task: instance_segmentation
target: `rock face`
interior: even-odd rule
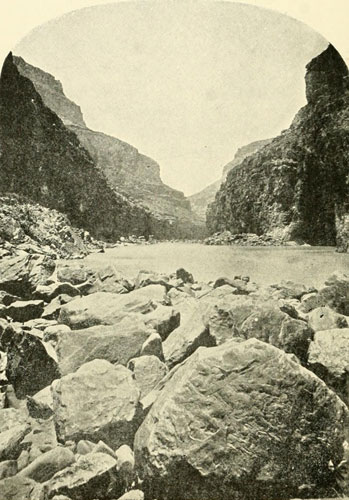
[[[35,108],[21,111],[36,115],[36,125],[39,117],[38,109],[38,98],[59,122],[42,124],[46,133],[40,136],[41,150],[45,140],[53,139],[56,147],[45,154],[52,154],[58,164],[56,168],[70,160],[70,165],[77,162],[76,169],[82,177],[80,186],[84,185],[90,195],[101,193],[99,201],[94,207],[101,211],[107,202],[106,197],[113,201],[116,209],[114,222],[119,224],[119,234],[139,234],[163,236],[191,237],[201,235],[205,226],[191,213],[190,203],[182,193],[164,185],[160,177],[160,167],[155,161],[139,153],[136,148],[116,138],[88,129],[84,121],[80,108],[65,96],[61,83],[51,75],[27,63],[20,57],[9,57],[4,66],[2,79],[5,87],[4,108],[9,113],[8,107],[12,97],[19,104],[19,98],[8,85],[9,61],[18,73],[16,77],[17,83],[30,82],[35,95],[28,95],[29,108],[34,97]],[[73,208],[64,197],[65,190],[52,196],[49,177],[41,180],[36,192],[26,193],[33,199],[68,214],[72,222],[96,233],[84,214],[94,203],[81,193],[77,185],[70,186],[71,195],[70,204],[76,203]],[[57,144],[63,137],[57,138],[58,129],[64,134],[70,147],[65,155],[65,162],[58,158]],[[33,175],[33,165],[28,165],[27,158],[29,158],[28,144],[24,144],[25,137],[19,147],[23,147],[22,160]],[[93,178],[89,182],[82,169],[84,163],[95,180],[103,183],[98,187],[93,187]],[[71,176],[65,179],[62,174],[58,185],[73,183]],[[5,156],[14,154],[6,140],[8,148],[5,152]],[[22,189],[18,182],[12,189],[18,193]],[[14,135],[17,130],[9,129],[6,136]],[[95,221],[95,228],[102,223],[102,219]],[[77,200],[72,201],[75,194],[80,194]],[[142,205],[150,210],[142,210]],[[79,212],[74,215],[74,208]],[[107,231],[112,231],[111,224]]]
[[[88,152],[83,147],[75,134],[66,127],[56,113],[45,105],[41,96],[30,79],[22,74],[15,58],[10,53],[3,66],[0,82],[0,139],[2,158],[0,169],[2,180],[0,191],[17,193],[43,205],[64,212],[73,224],[86,229],[99,238],[110,239],[126,234],[154,234],[151,217],[145,210],[130,202],[111,187],[103,174],[99,170]]]
[[[283,239],[301,241],[316,245],[335,245],[338,236],[341,247],[345,248],[344,233],[344,220],[348,211],[348,185],[346,181],[349,170],[349,159],[348,155],[349,135],[348,117],[349,109],[348,69],[338,52],[330,45],[323,53],[308,64],[306,76],[306,91],[308,104],[298,112],[290,128],[256,153],[249,157],[228,173],[227,179],[218,192],[214,202],[209,208],[207,216],[207,223],[210,232],[229,230],[233,233],[255,233],[259,235],[269,232],[281,235]]]
[[[335,329],[320,331],[315,334],[314,340],[311,344],[309,350],[309,358],[308,362],[312,370],[340,395],[347,405],[349,405],[349,328]]]
[[[319,379],[279,349],[254,339],[243,342],[231,341],[217,347],[199,349],[172,374],[138,431],[135,440],[136,467],[144,480],[143,487],[150,498],[191,500],[201,498],[206,500],[267,498],[271,499],[296,497],[305,484],[315,489],[324,478],[329,476],[328,462],[338,463],[343,455],[342,443],[344,438],[347,410],[339,398]]]
[[[103,440],[106,444],[115,448],[120,445],[132,441],[135,432],[139,423],[138,418],[140,392],[132,377],[132,373],[126,368],[120,365],[115,366],[104,360],[95,360],[85,364],[74,373],[55,381],[52,385],[54,408],[54,414],[57,436],[60,441],[72,440],[77,442],[81,439],[87,439],[96,442]]]
[[[223,171],[221,179],[211,184],[199,192],[188,197],[193,211],[202,221],[206,221],[206,213],[208,206],[215,200],[215,196],[221,185],[226,179],[228,173],[231,170],[242,162],[247,157],[253,154],[264,146],[270,143],[272,139],[268,139],[264,140],[256,141],[238,149],[234,157],[234,159],[223,167]]]
[[[101,325],[71,332],[62,333],[59,337],[56,347],[59,368],[62,375],[65,375],[74,371],[85,363],[97,359],[104,359],[114,364],[118,363],[125,366],[131,358],[139,355],[143,344],[151,334],[152,330],[146,327],[144,323],[138,315],[130,315],[114,325],[106,326]]]

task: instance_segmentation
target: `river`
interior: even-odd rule
[[[127,277],[133,277],[142,269],[165,273],[170,273],[181,267],[191,272],[197,281],[209,281],[221,276],[233,277],[237,275],[250,276],[251,280],[261,284],[273,284],[287,279],[318,287],[335,271],[339,271],[349,273],[349,254],[336,253],[334,248],[326,247],[249,247],[227,246],[207,246],[203,244],[191,243],[171,243],[167,242],[150,245],[131,245],[109,249],[103,254],[91,254],[83,260],[94,268],[98,268],[111,263]]]

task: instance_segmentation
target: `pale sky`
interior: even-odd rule
[[[298,109],[305,104],[304,72],[307,62],[327,47],[327,41],[303,23],[273,11],[244,4],[212,2],[187,2],[150,2],[120,3],[83,9],[67,14],[35,29],[14,48],[15,54],[51,73],[63,83],[66,95],[81,106],[86,123],[90,128],[113,135],[133,145],[159,163],[163,181],[188,195],[200,190],[220,176],[223,165],[232,160],[237,148],[255,140],[276,136],[282,129],[287,128]]]

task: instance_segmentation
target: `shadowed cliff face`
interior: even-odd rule
[[[130,200],[116,189],[99,164],[87,150],[74,132],[69,127],[85,126],[80,108],[65,98],[60,84],[50,75],[44,78],[41,70],[29,66],[22,59],[14,58],[10,53],[4,64],[0,81],[0,192],[11,192],[22,194],[39,203],[67,214],[73,224],[88,230],[96,237],[110,240],[126,234],[154,235],[160,238],[183,237],[188,227],[183,227],[182,223],[174,218],[155,216],[147,209]],[[61,119],[52,108],[62,115]],[[35,86],[29,77],[36,80]]]
[[[308,104],[298,112],[290,128],[256,153],[246,159],[229,173],[226,181],[221,187],[207,213],[207,224],[211,232],[228,229],[233,232],[253,232],[259,234],[270,232],[282,233],[285,239],[301,240],[316,245],[335,245],[341,238],[343,223],[348,208],[349,140],[349,101],[348,70],[343,60],[331,44],[323,53],[308,64],[306,76],[306,92]]]
[[[206,219],[206,213],[208,205],[214,202],[215,196],[221,185],[225,180],[229,171],[236,166],[240,164],[243,160],[271,142],[270,138],[265,140],[255,141],[238,149],[234,157],[234,159],[223,167],[223,171],[221,179],[211,184],[199,192],[189,197],[192,209],[197,216],[204,222]]]
[[[0,174],[1,178],[0,191],[21,194],[48,207],[57,209],[68,215],[73,224],[86,229],[99,238],[111,239],[126,233],[149,234],[152,229],[151,217],[145,211],[130,203],[123,197],[114,192],[101,172],[99,172],[87,151],[82,147],[75,134],[68,130],[58,116],[46,106],[30,80],[20,74],[11,54],[4,63],[0,81]]]
[[[61,83],[51,75],[38,68],[32,66],[19,57],[14,57],[14,61],[21,74],[31,80],[46,106],[56,113],[67,127],[77,136],[83,147],[87,150],[99,169],[103,172],[111,187],[137,204],[147,207],[157,219],[163,219],[177,228],[181,227],[181,233],[191,235],[193,224],[196,231],[200,231],[200,223],[191,211],[190,204],[182,192],[173,189],[163,183],[160,176],[160,167],[154,160],[139,153],[136,148],[114,137],[91,130],[85,124],[80,108],[65,96]],[[172,236],[179,236],[178,232]]]

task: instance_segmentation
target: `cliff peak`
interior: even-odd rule
[[[306,82],[306,95],[307,99],[310,104],[315,102],[323,96],[336,95],[343,93],[347,87],[348,68],[345,62],[333,45],[329,44],[326,50],[310,61],[306,67],[306,74],[305,78]]]

